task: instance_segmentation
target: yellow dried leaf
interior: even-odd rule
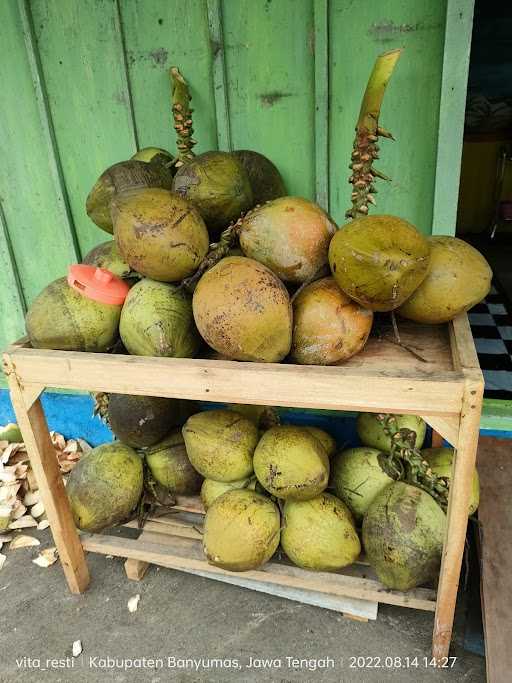
[[[63,451],[66,445],[66,441],[63,435],[54,431],[51,431],[50,434],[53,445],[59,450]]]
[[[44,514],[45,510],[43,503],[40,501],[31,507],[30,514],[35,518],[41,517]]]
[[[9,529],[19,529],[31,527],[36,527],[37,523],[31,515],[25,515],[17,519],[9,524]]]
[[[18,499],[14,501],[14,503],[12,515],[12,520],[17,520],[25,515],[26,511],[26,508],[24,504]]]
[[[64,449],[63,450],[64,453],[73,454],[71,453],[76,453],[78,450],[78,444],[77,440],[73,439],[69,439],[71,440],[68,440]]]
[[[28,491],[25,495],[23,499],[23,504],[26,506],[30,506],[34,505],[39,502],[40,498],[40,495],[39,490],[35,490],[37,491]]]
[[[0,570],[1,570],[6,560],[7,559],[5,555],[0,553]]]
[[[42,518],[37,525],[37,529],[39,530],[43,530],[49,527],[50,526],[49,522],[46,518]]]
[[[50,566],[56,562],[58,558],[56,547],[51,547],[41,551],[38,556],[34,559],[32,561],[39,566],[46,568]]]

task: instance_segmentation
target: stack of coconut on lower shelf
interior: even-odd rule
[[[168,399],[103,394],[98,396],[98,410],[124,440],[98,447],[83,457],[70,475],[67,489],[77,527],[97,532],[138,515],[142,525],[147,516],[172,509],[177,496],[200,494],[206,511],[203,540],[204,555],[209,563],[230,571],[248,571],[264,565],[279,550],[298,567],[318,571],[337,571],[355,562],[363,550],[381,582],[390,589],[407,590],[435,580],[440,564],[446,525],[445,511],[453,454],[451,448],[423,449],[426,427],[421,417],[360,414],[357,425],[362,446],[338,451],[335,439],[319,427],[279,424],[278,414],[270,408],[239,406],[196,411],[187,402]],[[478,506],[478,479],[476,473],[469,515]]]

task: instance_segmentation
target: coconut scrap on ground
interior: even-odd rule
[[[21,548],[40,546],[40,540],[30,534],[30,530],[43,530],[49,527],[43,503],[40,498],[39,489],[32,470],[25,444],[21,440],[21,434],[16,425],[10,424],[0,430],[0,436],[5,436],[0,441],[0,571],[7,559],[6,550],[12,551]],[[50,434],[63,478],[73,469],[83,454],[91,450],[91,446],[83,439],[66,439],[62,434],[52,431]],[[32,561],[40,567],[49,567],[57,561],[56,547],[50,547],[43,550]]]

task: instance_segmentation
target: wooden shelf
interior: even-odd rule
[[[288,597],[298,590],[311,601],[353,600],[354,610],[379,602],[435,611],[433,643],[433,656],[441,662],[448,654],[467,523],[467,513],[477,446],[484,385],[466,314],[446,325],[433,327],[403,323],[400,328],[403,341],[427,361],[423,362],[392,342],[386,330],[369,341],[363,352],[338,367],[322,367],[250,363],[197,359],[152,358],[107,354],[96,354],[32,349],[25,339],[11,346],[4,355],[4,370],[9,383],[13,403],[70,589],[75,593],[85,590],[90,580],[83,550],[128,557],[136,579],[150,562],[262,590],[272,590]],[[236,574],[206,564],[195,529],[184,518],[154,519],[138,539],[101,535],[78,535],[56,461],[39,397],[46,387],[173,397],[197,400],[326,409],[418,414],[457,449],[447,514],[447,531],[437,592],[424,588],[402,593],[384,588],[365,564],[357,563],[343,572],[329,573],[308,572],[276,559],[256,571]],[[181,514],[201,514],[193,502],[181,502]]]

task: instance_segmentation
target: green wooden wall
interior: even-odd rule
[[[154,145],[174,149],[170,118],[168,68],[177,64],[191,84],[199,152],[214,148],[254,148],[270,156],[282,171],[291,193],[317,199],[340,222],[348,203],[347,163],[362,92],[376,55],[394,47],[406,48],[387,92],[381,122],[395,134],[398,142],[383,141],[381,169],[394,179],[388,187],[380,186],[378,210],[399,214],[417,225],[424,233],[454,231],[467,68],[472,20],[472,0],[177,0],[1,0],[0,5],[1,60],[0,136],[2,153],[0,168],[0,342],[2,346],[23,333],[25,308],[47,283],[65,273],[67,266],[107,237],[86,217],[84,199],[96,178],[108,165],[128,157],[140,146]]]

